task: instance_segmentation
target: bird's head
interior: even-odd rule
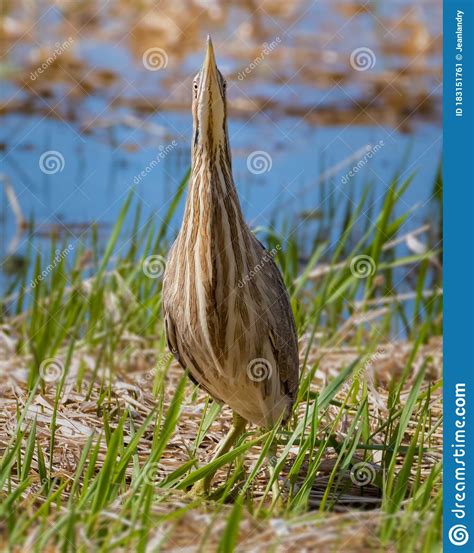
[[[226,110],[226,82],[217,67],[213,46],[210,36],[208,36],[206,56],[202,68],[193,80],[193,101],[192,106],[194,130],[193,148],[207,149],[212,151],[221,145],[225,147],[227,143]]]

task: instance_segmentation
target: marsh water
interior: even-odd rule
[[[190,164],[192,79],[202,63],[207,32],[212,35],[220,70],[228,80],[229,126],[235,179],[246,218],[255,226],[283,225],[300,234],[326,216],[330,197],[356,202],[364,186],[370,184],[375,207],[396,172],[402,179],[413,175],[413,182],[403,198],[402,209],[416,208],[406,227],[408,231],[425,221],[441,150],[441,2],[313,2],[223,2],[208,0],[136,1],[66,0],[53,2],[5,2],[1,36],[2,62],[0,145],[3,183],[9,183],[10,192],[1,191],[0,232],[0,259],[24,255],[27,250],[46,250],[52,234],[70,241],[81,240],[93,221],[98,223],[101,238],[106,238],[131,187],[143,207],[143,214],[162,218]],[[19,211],[26,220],[34,221],[33,232],[18,234]],[[183,211],[180,205],[170,225],[177,228]]]

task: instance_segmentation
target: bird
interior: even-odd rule
[[[298,337],[288,292],[272,254],[260,243],[245,221],[233,177],[227,118],[227,84],[217,66],[212,39],[208,36],[204,63],[192,83],[192,104],[193,126],[191,171],[181,227],[166,259],[162,290],[164,325],[168,348],[181,366],[188,371],[190,378],[220,404],[227,404],[233,410],[233,422],[229,432],[216,449],[214,460],[229,451],[244,432],[248,422],[265,429],[288,422],[297,396],[299,379]],[[209,473],[196,487],[201,493],[208,493],[214,473]]]

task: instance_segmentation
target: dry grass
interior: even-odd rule
[[[153,346],[153,341],[129,334],[116,352],[113,371],[105,366],[93,377],[97,352],[84,348],[77,350],[68,372],[58,406],[55,411],[57,381],[44,384],[28,405],[28,357],[16,355],[16,338],[11,328],[4,327],[1,333],[0,352],[0,451],[2,455],[17,432],[18,413],[26,413],[23,426],[27,434],[33,420],[37,420],[36,439],[43,453],[50,450],[51,428],[55,427],[53,458],[44,460],[53,467],[50,477],[73,483],[82,450],[91,434],[101,441],[95,467],[98,474],[107,456],[107,440],[103,434],[105,409],[112,429],[124,411],[129,412],[137,429],[156,407],[156,394],[153,390],[157,369],[166,374],[164,381],[163,411],[167,411],[182,375],[182,369],[173,362],[167,371]],[[328,447],[311,489],[308,512],[297,516],[258,518],[245,511],[240,522],[238,551],[267,551],[338,550],[364,551],[381,547],[377,530],[384,513],[381,507],[382,490],[372,483],[362,487],[352,483],[348,469],[334,494],[333,514],[317,514],[337,455],[335,449]],[[160,520],[181,509],[187,512],[177,520],[165,521],[149,539],[148,548],[164,540],[162,551],[194,551],[201,542],[206,550],[214,550],[221,538],[231,506],[225,506],[216,513],[212,502],[203,502],[188,510],[191,500],[180,490],[164,490],[156,486],[158,500],[152,511]],[[388,387],[393,378],[401,375],[411,355],[413,344],[406,342],[380,344],[363,377],[369,382],[368,409],[373,431],[372,442],[383,447],[385,436],[376,429],[390,413]],[[207,395],[187,382],[179,420],[157,467],[157,483],[193,457],[192,445],[198,434],[202,416],[208,402]],[[310,388],[318,392],[344,368],[356,360],[359,354],[357,349],[349,346],[330,349],[315,346],[311,349],[309,365],[318,365]],[[412,364],[412,377],[408,378],[402,392],[402,401],[406,400],[413,382],[413,376],[426,361],[429,365],[421,391],[426,391],[441,376],[442,346],[440,339],[434,339],[420,348]],[[232,421],[230,410],[224,407],[197,448],[198,463],[205,464]],[[42,486],[36,453],[32,460],[29,486],[21,492],[21,506],[33,515],[42,499],[37,495]],[[416,479],[418,470],[425,479],[441,457],[441,427],[431,433],[427,445],[429,449],[420,466],[414,463],[411,479]],[[337,402],[345,402],[350,384],[340,390],[320,422],[321,438],[337,417],[340,407]],[[142,466],[151,455],[153,446],[153,429],[149,428],[141,438],[136,450],[136,458]],[[268,481],[268,470],[260,471],[252,486],[252,501],[259,502]],[[441,416],[441,392],[439,388],[432,394],[430,402],[430,424]],[[349,410],[333,431],[339,442],[343,442],[349,428],[351,415]],[[120,517],[123,496],[117,503],[108,505],[101,516],[114,520]],[[260,448],[256,446],[245,453],[245,465],[247,472],[258,461]],[[413,413],[403,444],[408,445],[417,425],[417,412]],[[33,546],[41,527],[33,524],[24,544]],[[381,471],[382,449],[372,460],[375,472]],[[296,445],[291,448],[286,464],[290,467],[299,450]],[[217,472],[216,485],[226,482],[227,474],[225,468]],[[102,402],[104,380],[110,383],[109,397]],[[304,479],[309,464],[305,461],[295,487]],[[125,445],[131,442],[131,426],[127,426],[123,438]],[[13,473],[9,485],[14,490],[19,484],[19,477]],[[66,485],[62,493],[62,502],[67,502],[70,486]],[[133,470],[132,465],[127,469],[126,480],[132,480]],[[285,491],[285,468],[280,476],[280,483]],[[305,406],[301,404],[297,418],[304,417]],[[250,434],[258,436],[258,430],[252,427]],[[52,524],[56,515],[53,508],[50,517]],[[77,385],[79,372],[81,384]]]
[[[142,226],[138,209],[124,245],[117,247],[133,196],[128,197],[104,250],[92,237],[90,249],[83,242],[67,260],[28,259],[21,276],[4,297],[0,336],[0,538],[11,550],[40,551],[234,551],[433,551],[439,548],[441,524],[441,357],[442,305],[437,234],[426,224],[421,232],[427,243],[426,253],[406,252],[409,212],[400,216],[395,207],[411,182],[394,179],[381,201],[380,213],[361,227],[359,218],[368,201],[369,189],[340,217],[331,211],[323,226],[337,228],[339,237],[331,249],[316,236],[314,250],[307,259],[296,235],[285,242],[272,230],[263,239],[269,250],[279,245],[277,259],[288,287],[300,338],[301,376],[297,406],[288,427],[263,433],[251,426],[233,450],[211,466],[209,460],[232,419],[227,407],[220,408],[190,382],[166,350],[161,313],[161,282],[142,269],[147,258],[168,251],[168,224],[187,186],[184,178],[160,228],[151,219]],[[191,484],[214,469],[219,468],[210,498],[191,498],[186,492]],[[366,274],[356,274],[351,263],[361,256],[372,264]],[[272,442],[278,445],[271,472],[267,460]],[[278,479],[281,501],[272,494],[272,479]],[[441,186],[439,175],[434,187],[438,199]]]

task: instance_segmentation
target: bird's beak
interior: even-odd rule
[[[208,35],[206,55],[200,74],[200,81],[196,101],[195,126],[197,140],[202,144],[206,144],[208,148],[225,140],[225,98],[220,86],[220,79],[211,38]]]
[[[203,65],[202,69],[202,73],[204,81],[203,85],[203,90],[210,91],[219,91],[217,72],[217,68],[213,46],[212,41],[210,35],[208,35],[207,42],[207,47],[206,56]]]

